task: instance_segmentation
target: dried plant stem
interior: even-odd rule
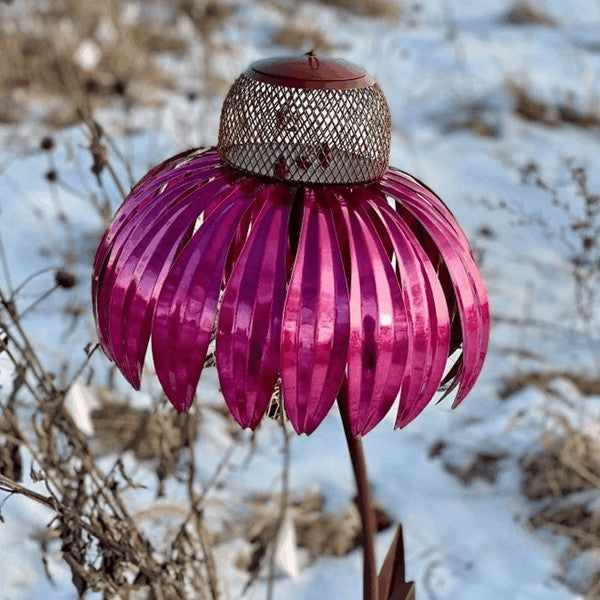
[[[20,313],[20,317],[22,318],[36,307],[52,294],[55,290],[59,289],[59,285],[54,285],[47,290],[40,296],[24,309]]]
[[[198,512],[196,520],[196,529],[205,565],[207,582],[211,600],[218,600],[221,596],[219,590],[220,589],[218,579],[216,566],[211,546],[208,540],[208,534],[204,525],[204,515]]]
[[[365,458],[360,437],[354,437],[351,431],[348,404],[345,392],[339,391],[338,400],[340,412],[357,488],[357,505],[360,515],[362,527],[363,563],[363,600],[378,600],[378,576],[376,568],[376,563],[374,543],[375,528],[375,516],[372,504],[370,488],[367,475]]]
[[[13,480],[0,474],[0,490],[12,493],[16,493],[29,498],[49,508],[54,509],[55,507],[53,500],[51,497],[40,494]]]
[[[289,502],[289,474],[290,452],[290,435],[286,428],[284,418],[281,421],[281,427],[283,435],[283,457],[282,480],[282,489],[280,499],[279,516],[274,530],[269,559],[269,563],[268,567],[269,571],[267,583],[267,600],[272,600],[274,596],[274,586],[276,566],[276,554],[279,535],[284,522]]]

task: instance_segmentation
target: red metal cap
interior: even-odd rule
[[[288,182],[319,184],[346,184],[361,183],[378,180],[388,167],[391,133],[391,119],[386,99],[379,85],[362,69],[343,60],[321,59],[310,53],[300,57],[268,59],[254,63],[235,81],[225,99],[221,113],[218,148],[222,161],[233,167],[256,175],[269,177]]]
[[[301,57],[282,57],[263,60],[252,63],[245,73],[246,77],[274,85],[308,89],[361,89],[375,85],[375,80],[359,67],[345,60],[335,59],[318,58],[312,51]]]

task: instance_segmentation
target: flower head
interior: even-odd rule
[[[190,407],[212,340],[222,392],[232,415],[241,426],[255,428],[267,410],[276,382],[280,378],[284,410],[297,433],[311,433],[325,417],[343,386],[347,397],[352,433],[367,434],[385,415],[399,395],[401,403],[395,424],[403,427],[421,412],[441,385],[457,391],[455,406],[468,394],[481,370],[488,345],[489,313],[487,296],[467,240],[450,211],[434,193],[411,176],[389,167],[369,183],[328,184],[305,182],[297,174],[320,161],[324,146],[311,144],[310,152],[293,145],[298,156],[293,161],[284,153],[271,159],[272,177],[252,175],[232,166],[214,149],[187,151],[152,169],[131,191],[102,239],[95,260],[92,291],[98,332],[103,350],[134,387],[138,388],[146,351],[151,341],[155,370],[168,399],[180,411]],[[448,358],[461,348],[460,356],[447,373]],[[296,129],[298,116],[287,104],[285,110]],[[335,167],[336,149],[328,146],[329,158]],[[283,162],[295,168],[282,171]],[[286,181],[294,172],[297,181]]]

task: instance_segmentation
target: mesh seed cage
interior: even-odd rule
[[[218,147],[221,160],[236,168],[255,174],[292,182],[339,184],[375,181],[384,173],[389,161],[391,118],[384,94],[378,84],[359,68],[345,61],[320,59],[310,53],[303,58],[273,59],[256,62],[236,80],[225,100],[222,111]]]

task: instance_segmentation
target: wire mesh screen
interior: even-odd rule
[[[384,94],[377,84],[361,89],[308,89],[274,85],[242,75],[234,83],[225,100],[221,115],[218,146],[219,155],[223,161],[237,168],[256,174],[293,182],[333,184],[366,182],[378,179],[388,166],[391,130],[391,118]]]

